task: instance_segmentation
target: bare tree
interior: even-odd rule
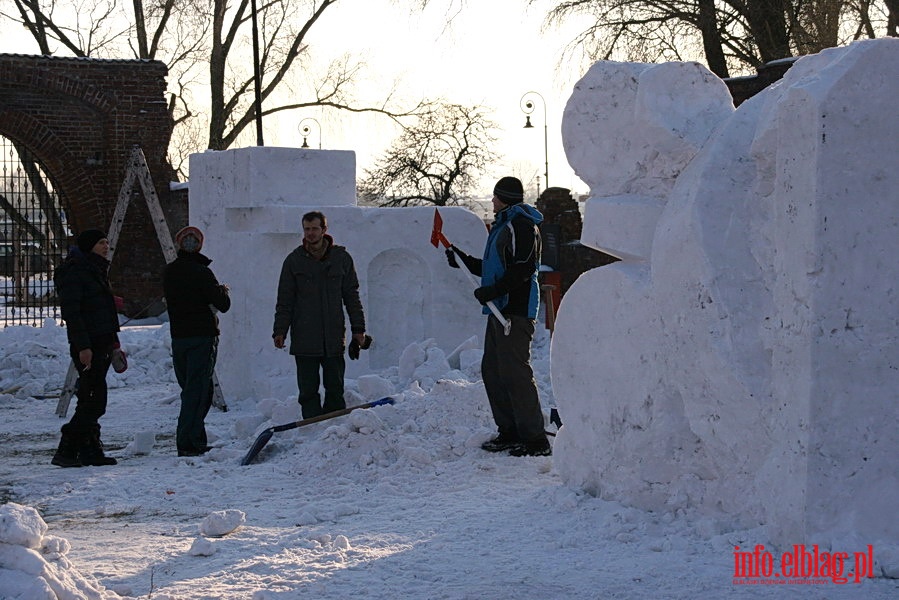
[[[440,206],[462,203],[465,197],[476,185],[488,166],[498,158],[492,148],[496,140],[493,134],[497,126],[488,117],[487,111],[481,106],[468,107],[456,104],[438,103],[418,118],[416,124],[406,127],[400,136],[371,170],[367,170],[363,179],[359,184],[359,194],[363,202],[384,206],[402,206],[434,204]]]
[[[359,107],[351,105],[347,91],[363,64],[353,64],[347,56],[333,61],[324,76],[315,81],[308,100],[269,106],[265,103],[285,81],[292,69],[307,54],[306,37],[328,8],[339,0],[319,0],[300,2],[293,0],[269,0],[260,12],[260,68],[263,82],[260,93],[263,104],[262,116],[283,111],[316,106],[359,112],[381,113],[393,119],[414,115],[427,108],[423,102],[406,109],[391,109],[392,96],[389,92],[377,106]],[[212,30],[213,40],[209,63],[211,95],[210,123],[208,148],[223,149],[232,145],[242,131],[254,121],[256,112],[251,97],[253,86],[253,70],[245,68],[241,53],[249,42],[238,34],[248,18],[248,0],[243,0],[229,13],[227,0],[213,0],[214,14]],[[298,16],[302,12],[309,14],[304,20]],[[299,21],[297,28],[290,24]]]
[[[557,24],[573,16],[591,16],[595,22],[575,37],[570,49],[578,49],[590,60],[615,58],[651,62],[685,59],[684,54],[697,58],[704,56],[711,71],[724,78],[734,71],[743,72],[769,61],[798,54],[813,52],[863,37],[876,37],[877,28],[883,27],[884,34],[892,36],[887,7],[898,0],[720,0],[574,0],[557,1],[547,16],[547,24]]]
[[[77,0],[60,7],[55,0],[41,2],[41,0],[13,0],[17,13],[0,13],[3,16],[19,22],[30,32],[37,42],[42,54],[50,55],[57,52],[57,45],[76,56],[83,57],[96,55],[113,46],[121,35],[119,17],[123,14],[114,0]]]

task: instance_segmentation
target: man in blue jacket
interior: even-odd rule
[[[454,256],[460,257],[472,273],[481,276],[481,286],[474,291],[475,298],[483,305],[492,300],[506,319],[511,320],[511,331],[507,337],[501,324],[485,305],[483,312],[488,315],[481,372],[499,435],[481,445],[483,449],[492,452],[508,451],[512,456],[544,456],[552,454],[544,429],[544,421],[530,360],[530,350],[539,303],[538,273],[541,251],[541,240],[538,226],[543,220],[542,214],[531,206],[523,203],[523,187],[519,178],[502,177],[494,188],[493,209],[496,216],[488,237],[483,259],[476,259],[453,246],[446,251],[450,266],[458,267]]]

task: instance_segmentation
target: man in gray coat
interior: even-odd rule
[[[352,336],[359,345],[365,344],[365,317],[359,294],[359,284],[352,258],[345,247],[336,245],[327,231],[326,216],[320,212],[314,211],[303,216],[302,223],[304,236],[302,244],[290,253],[283,262],[278,287],[273,330],[275,348],[284,348],[288,330],[290,334],[290,352],[296,360],[300,403],[304,419],[346,408],[344,397],[345,350],[346,346],[344,308],[349,317]],[[325,386],[324,404],[318,392],[322,378]]]

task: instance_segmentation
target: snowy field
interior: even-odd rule
[[[170,364],[168,325],[126,327],[121,336],[130,355],[128,371],[120,376],[110,371],[110,407],[101,422],[108,452],[119,460],[118,466],[63,469],[49,465],[63,421],[54,414],[57,399],[30,397],[53,395],[62,382],[68,360],[64,329],[15,327],[0,331],[0,389],[22,388],[0,396],[0,502],[0,528],[0,598],[137,598],[170,599],[369,598],[452,599],[485,598],[767,598],[890,599],[899,597],[899,581],[880,577],[859,583],[803,585],[735,585],[734,548],[768,543],[763,529],[733,532],[683,513],[647,514],[561,486],[550,458],[516,458],[485,453],[478,446],[494,432],[478,369],[478,349],[461,353],[456,370],[427,341],[409,348],[400,366],[348,383],[350,405],[368,401],[393,384],[395,405],[370,409],[275,436],[252,466],[238,465],[261,429],[300,418],[295,398],[265,398],[231,404],[228,413],[213,409],[207,421],[215,449],[201,458],[177,458],[173,438],[179,403]],[[548,333],[539,327],[533,360],[544,404],[550,403]]]

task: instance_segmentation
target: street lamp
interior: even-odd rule
[[[305,118],[299,122],[299,131],[303,138],[303,142],[301,148],[309,148],[307,141],[307,139],[311,132],[310,124],[313,123],[317,126],[319,141],[319,150],[322,146],[321,139],[321,127],[319,122],[313,118]]]
[[[544,139],[545,161],[545,167],[544,180],[546,190],[549,186],[548,173],[548,128],[546,114],[546,101],[538,92],[530,91],[523,95],[520,101],[521,110],[526,114],[526,122],[523,128],[533,128],[530,118],[531,113],[535,110],[535,104],[529,97],[534,96],[538,97],[542,102],[544,115]]]
[[[261,86],[261,74],[259,48],[258,21],[256,0],[252,0],[251,5],[252,38],[253,48],[253,69],[254,91],[254,107],[255,113],[254,118],[256,126],[257,142],[257,146],[263,146],[262,109]]]

